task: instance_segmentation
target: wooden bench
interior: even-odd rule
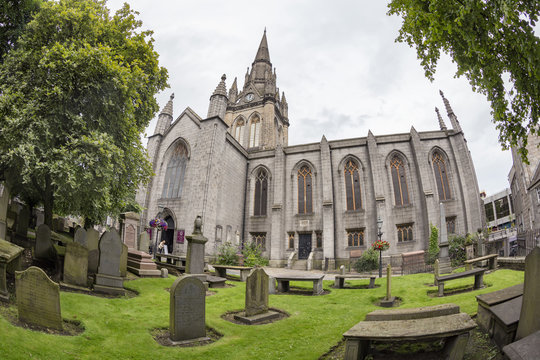
[[[488,269],[493,270],[497,269],[497,260],[498,254],[490,254],[492,255],[488,255],[477,258],[471,259],[465,261],[465,268],[466,270],[470,270],[473,268],[473,264],[483,261],[488,261]]]
[[[375,282],[376,276],[367,275],[353,274],[341,274],[335,276],[335,280],[334,285],[335,288],[344,288],[344,285],[345,279],[370,279],[370,282],[368,286],[370,289],[375,287]]]
[[[415,341],[432,341],[440,339],[446,339],[441,358],[455,360],[462,359],[469,336],[470,331],[476,327],[476,323],[465,313],[459,313],[459,306],[452,304],[446,304],[428,307],[394,310],[378,310],[368,314],[365,321],[360,322],[343,334],[346,341],[345,360],[362,360],[368,355],[372,341],[388,342]]]
[[[323,293],[323,282],[324,274],[288,274],[286,275],[280,275],[274,276],[278,284],[278,292],[288,292],[290,289],[290,281],[313,281],[313,295],[319,295]]]
[[[466,277],[473,276],[475,277],[474,284],[474,289],[479,289],[483,287],[483,277],[485,269],[476,268],[478,269],[469,270],[459,273],[452,274],[443,276],[435,276],[435,282],[438,286],[438,296],[441,297],[444,295],[444,283],[447,281],[453,280]]]
[[[215,264],[217,265],[212,265],[216,271],[216,272],[220,278],[221,277],[226,278],[226,273],[227,269],[234,270],[236,270],[240,272],[240,281],[245,282],[250,272],[253,268],[253,267],[236,266],[228,265],[219,265]]]

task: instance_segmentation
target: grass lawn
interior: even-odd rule
[[[206,323],[224,336],[212,344],[199,347],[165,347],[158,344],[151,335],[152,329],[167,328],[169,323],[169,294],[167,290],[176,278],[169,275],[169,279],[139,279],[125,282],[125,287],[140,293],[137,297],[111,299],[61,291],[62,315],[64,319],[81,321],[85,331],[77,336],[62,336],[43,333],[14,326],[0,315],[0,359],[168,359],[317,359],[340,341],[344,332],[363,319],[367,313],[378,308],[373,303],[385,295],[385,278],[377,279],[376,284],[381,286],[374,289],[331,289],[332,281],[324,281],[324,288],[331,293],[321,296],[285,295],[270,295],[269,305],[289,313],[290,317],[271,324],[251,326],[233,324],[220,317],[228,311],[241,310],[244,306],[245,282],[227,282],[235,287],[215,289],[216,294],[206,298]],[[474,291],[460,292],[440,298],[436,297],[436,287],[428,285],[433,283],[433,274],[417,274],[392,278],[392,294],[402,299],[401,308],[425,306],[447,303],[459,304],[461,311],[474,315],[477,308],[475,295],[494,291],[523,282],[523,272],[502,269],[483,276],[486,288]],[[470,277],[445,283],[445,293],[472,285],[474,278]],[[291,282],[291,286],[308,288],[311,284],[303,282]],[[347,281],[352,285],[367,284],[369,280]]]

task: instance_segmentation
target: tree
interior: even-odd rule
[[[41,4],[41,0],[4,0],[0,6],[0,29],[3,29],[0,33],[0,64],[2,61],[3,56],[9,52],[14,47],[19,36],[22,32],[27,23],[31,20],[35,12],[37,12]]]
[[[427,263],[429,264],[433,264],[438,257],[440,250],[438,240],[438,228],[430,223],[430,235],[428,252],[428,256]]]
[[[517,147],[525,162],[527,153],[526,146],[528,133],[540,135],[538,120],[540,109],[540,39],[533,33],[540,11],[540,1],[516,0],[487,1],[475,0],[390,0],[388,15],[402,15],[403,21],[397,41],[406,43],[412,47],[416,47],[417,54],[428,78],[433,79],[441,52],[447,53],[457,65],[456,76],[464,75],[469,81],[473,90],[486,95],[491,104],[493,120],[500,133],[499,140],[503,148]]]
[[[29,194],[37,194],[45,212],[45,223],[51,225],[53,210],[60,214],[81,215],[93,222],[99,221],[109,214],[117,214],[127,203],[141,182],[147,181],[152,171],[139,137],[159,108],[153,95],[166,87],[167,71],[158,65],[158,56],[154,49],[150,31],[138,31],[141,25],[127,4],[112,17],[102,0],[61,0],[45,3],[25,29],[16,47],[7,54],[0,68],[0,172],[16,189],[25,188]]]

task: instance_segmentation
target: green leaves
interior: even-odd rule
[[[400,15],[404,20],[396,41],[405,42],[412,47],[416,47],[417,54],[428,78],[433,79],[441,51],[449,54],[457,66],[456,76],[465,76],[469,81],[474,91],[484,94],[491,103],[493,120],[500,132],[499,140],[505,149],[511,146],[517,147],[526,161],[527,133],[539,134],[538,117],[540,102],[540,46],[539,37],[535,36],[533,27],[540,13],[540,3],[536,1],[516,0],[488,1],[472,0],[468,1],[456,0],[394,0],[389,3],[388,15]]]

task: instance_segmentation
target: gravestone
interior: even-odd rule
[[[144,251],[142,252],[148,253],[150,244],[150,239],[149,235],[147,231],[144,231],[139,234],[138,245],[139,252],[140,251]]]
[[[77,242],[72,242],[67,244],[64,262],[64,272],[63,281],[68,284],[84,287],[87,287],[88,264],[88,249],[84,246]]]
[[[7,286],[7,281],[6,274],[8,271],[12,274],[14,270],[20,270],[21,266],[21,256],[24,249],[12,243],[2,239],[0,239],[0,299],[9,300],[9,294]]]
[[[18,236],[25,237],[26,239],[27,236],[29,220],[30,220],[30,212],[28,208],[29,207],[23,206],[18,215],[18,219],[16,227],[16,233]]]
[[[104,233],[101,238],[99,244],[99,253],[100,253],[98,270],[95,281],[94,290],[100,292],[118,295],[124,295],[125,291],[123,287],[123,280],[120,274],[120,264],[123,247],[123,245],[116,230],[112,230]]]
[[[56,261],[56,251],[54,247],[53,243],[51,239],[51,229],[45,224],[41,224],[38,228],[36,232],[36,239],[35,244],[34,257],[38,259],[43,259],[52,261]]]
[[[85,229],[81,227],[79,227],[75,232],[74,238],[74,242],[78,243],[83,246],[87,248],[87,233]]]
[[[126,244],[122,244],[122,251],[120,259],[120,276],[125,278],[127,275],[127,271],[128,251],[128,247]]]
[[[391,266],[389,263],[387,266],[387,279],[386,294],[385,299],[381,300],[380,305],[384,307],[390,307],[394,306],[396,298],[391,295]]]
[[[8,206],[10,198],[9,189],[2,183],[0,183],[0,239],[6,239],[7,225],[7,218]]]
[[[125,244],[131,249],[137,249],[137,244],[136,231],[140,218],[139,214],[132,212],[121,213],[120,215],[122,231],[122,239]]]
[[[540,294],[540,247],[536,246],[526,257],[525,262],[525,268],[523,298],[520,316],[515,340],[519,340],[526,337],[535,332],[540,330],[540,308],[539,304]]]
[[[161,278],[168,278],[168,269],[166,268],[161,268],[160,273]]]
[[[250,273],[246,280],[245,307],[245,311],[242,313],[234,315],[235,319],[250,325],[258,323],[278,317],[279,313],[268,310],[269,286],[269,277],[262,268],[255,268]]]
[[[208,240],[202,233],[202,220],[201,216],[197,216],[194,225],[194,229],[192,235],[186,237],[188,244],[186,259],[186,268],[185,270],[186,274],[198,275],[201,281],[206,281],[206,276],[204,273],[204,268],[205,264],[204,260],[205,250],[205,244]]]
[[[209,340],[206,336],[205,315],[205,304],[206,288],[202,281],[195,276],[191,275],[185,275],[176,279],[170,290],[170,337],[173,342],[187,342],[205,340]]]
[[[33,266],[22,272],[17,271],[15,275],[17,304],[19,320],[23,322],[40,326],[59,330],[63,330],[60,303],[59,285],[51,280],[42,269]]]
[[[87,245],[86,246],[89,252],[88,257],[88,271],[91,275],[97,273],[99,262],[99,232],[91,227],[90,229],[86,230],[86,241]]]

